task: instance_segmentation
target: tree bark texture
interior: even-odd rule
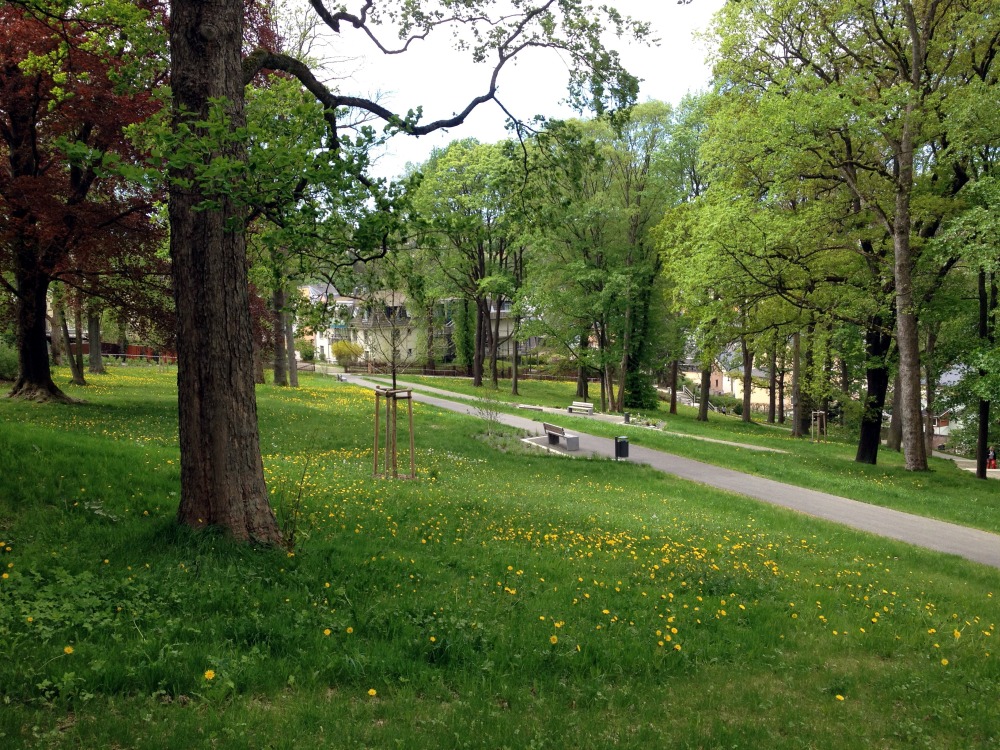
[[[88,333],[89,345],[88,368],[90,373],[97,374],[103,374],[106,372],[101,349],[102,333],[101,326],[101,315],[99,310],[93,308],[88,311]]]
[[[191,168],[172,175],[169,205],[171,258],[178,327],[179,436],[181,459],[181,496],[177,521],[193,527],[220,526],[239,539],[277,544],[282,539],[273,513],[269,506],[261,459],[253,371],[253,351],[245,241],[239,209],[228,196],[205,196],[195,181],[187,190],[179,185],[178,178],[192,179]],[[170,50],[175,124],[190,115],[207,120],[210,98],[225,98],[232,129],[243,125],[243,76],[241,64],[243,4],[214,0],[174,0],[171,5]],[[246,157],[242,143],[220,147],[216,154],[240,161]],[[196,211],[200,202],[209,197],[219,204]]]
[[[881,319],[875,318],[866,331],[866,392],[864,398],[858,444],[855,461],[862,464],[876,465],[879,449],[881,445],[881,433],[885,401],[889,380],[889,371],[886,359],[891,345],[891,336],[881,324]]]
[[[777,348],[776,343],[773,343],[769,351],[769,375],[767,424],[774,424],[776,419],[777,372]]]
[[[53,311],[52,315],[48,317],[50,336],[50,344],[49,348],[51,357],[52,364],[58,366],[62,365],[62,355],[65,349],[65,344],[63,340],[61,317],[61,313],[57,306]]]
[[[932,364],[937,338],[936,324],[928,333],[925,352],[924,365],[926,389],[926,403],[925,426],[925,450],[928,457],[932,456],[934,448],[934,413],[936,396],[937,380],[935,369]]]
[[[777,385],[777,420],[778,424],[784,424],[786,420],[785,409],[785,387],[786,365],[786,356],[787,342],[783,347],[779,358],[778,367],[779,375]]]
[[[677,394],[679,375],[679,361],[675,359],[671,361],[670,378],[670,392],[669,413],[677,415]]]
[[[272,293],[273,336],[274,346],[273,369],[273,385],[284,387],[288,385],[288,361],[285,331],[284,309],[286,304],[286,294],[284,288],[276,287]]]
[[[902,417],[900,403],[901,388],[899,375],[897,374],[893,382],[892,412],[886,440],[886,448],[897,452],[901,451],[902,445]]]
[[[288,383],[290,387],[296,388],[299,386],[297,361],[296,356],[293,315],[290,310],[283,311],[284,330],[278,334],[283,334],[286,344],[286,352],[288,367]]]
[[[701,388],[697,421],[708,421],[709,402],[712,368],[709,366],[704,368],[701,373]]]
[[[986,270],[980,270],[978,274],[978,294],[979,308],[978,337],[983,344],[993,344],[995,338],[991,322],[992,315],[998,306],[996,279],[988,280]],[[980,398],[978,402],[977,448],[976,453],[976,477],[982,479],[987,479],[987,456],[989,445],[989,428],[991,408],[991,401]],[[980,368],[978,373],[980,377],[985,377],[987,373],[986,369]]]
[[[801,426],[803,410],[801,388],[801,335],[797,330],[792,337],[792,420],[792,437],[803,437]]]
[[[753,353],[750,349],[746,337],[740,339],[743,359],[743,397],[741,418],[743,422],[750,422],[751,420],[752,371],[753,361]]]
[[[583,401],[587,401],[589,397],[589,390],[588,371],[587,366],[581,363],[578,369],[576,397]],[[590,340],[590,333],[589,329],[585,329],[580,336],[580,347],[581,357],[586,356],[586,350],[589,346]]]
[[[55,400],[67,402],[72,401],[55,384],[51,377],[45,328],[47,295],[50,278],[33,267],[34,250],[29,247],[18,247],[15,252],[16,311],[17,325],[18,377],[9,395],[13,398],[44,401]]]
[[[74,385],[86,386],[83,363],[83,324],[81,307],[79,301],[74,308],[74,315],[75,337],[72,355],[72,381]]]
[[[80,385],[86,385],[82,372],[77,373],[79,365],[72,347],[69,343],[70,339],[67,319],[63,311],[60,316],[63,337],[67,344],[67,359],[70,367],[72,383]]]
[[[487,322],[489,316],[485,306],[485,300],[481,297],[476,297],[476,303],[475,338],[473,360],[473,386],[478,387],[483,385],[484,356]]]
[[[910,204],[914,171],[914,116],[912,103],[907,105],[903,120],[900,142],[896,155],[897,180],[893,237],[897,319],[897,341],[899,356],[900,401],[905,469],[912,471],[922,471],[928,468],[923,435],[920,383],[921,370],[918,322],[912,275],[915,262],[910,240],[912,226]]]
[[[512,344],[512,372],[511,377],[512,383],[511,390],[511,394],[516,396],[519,395],[519,379],[520,357],[517,337],[519,332],[521,320],[519,316],[514,316],[513,332],[511,336]]]

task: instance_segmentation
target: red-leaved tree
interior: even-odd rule
[[[138,2],[129,9],[131,16],[112,18],[96,3],[78,3],[72,16],[47,13],[45,3],[3,3],[0,11],[0,175],[0,283],[15,299],[19,375],[10,396],[29,399],[67,399],[51,378],[46,337],[47,292],[52,281],[61,280],[86,289],[90,294],[101,294],[102,279],[113,276],[119,285],[131,275],[162,272],[150,258],[154,247],[151,216],[155,191],[135,178],[141,157],[126,134],[126,127],[143,121],[161,107],[152,94],[164,58],[141,48],[153,43],[163,24],[157,2]]]

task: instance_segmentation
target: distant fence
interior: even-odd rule
[[[457,377],[472,377],[471,368],[452,366],[432,367],[409,367],[397,369],[397,376],[415,375],[424,376]],[[391,375],[391,369],[385,365],[374,365],[370,367],[366,364],[347,365],[343,367],[319,364],[315,369],[328,374],[341,371],[348,373],[382,375]],[[518,374],[519,380],[530,380],[564,382],[575,382],[578,378],[574,375],[552,375],[525,370],[521,370]],[[508,367],[498,367],[498,379],[512,379],[512,369]],[[490,378],[491,374],[487,366],[483,372],[484,379]],[[588,378],[588,382],[599,383],[599,378]]]
[[[127,362],[140,362],[152,364],[176,364],[177,356],[175,352],[137,345],[128,345],[123,353],[119,344],[111,343],[102,343],[100,347],[102,357],[107,358],[112,361]],[[71,342],[67,351],[63,350],[59,356],[76,356],[78,346],[75,342]],[[83,342],[80,346],[83,355],[89,357],[91,345],[87,342]]]

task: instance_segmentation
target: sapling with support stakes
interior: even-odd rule
[[[395,479],[416,479],[412,399],[412,389],[397,389],[377,387],[375,391],[373,470],[373,477],[377,478],[390,476]],[[399,400],[406,400],[408,407],[408,425],[410,470],[408,474],[399,475],[397,460],[398,456],[397,445],[398,440],[397,417]],[[380,448],[381,402],[384,397],[385,403],[385,432],[383,458],[383,466],[380,473]]]

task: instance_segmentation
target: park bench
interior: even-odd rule
[[[566,450],[571,451],[575,451],[579,449],[579,437],[566,432],[564,428],[558,426],[543,422],[542,425],[548,439],[549,444],[558,444],[561,439],[565,441]]]
[[[570,406],[566,409],[570,414],[578,411],[589,415],[593,414],[594,408],[593,404],[582,402],[572,402]]]

